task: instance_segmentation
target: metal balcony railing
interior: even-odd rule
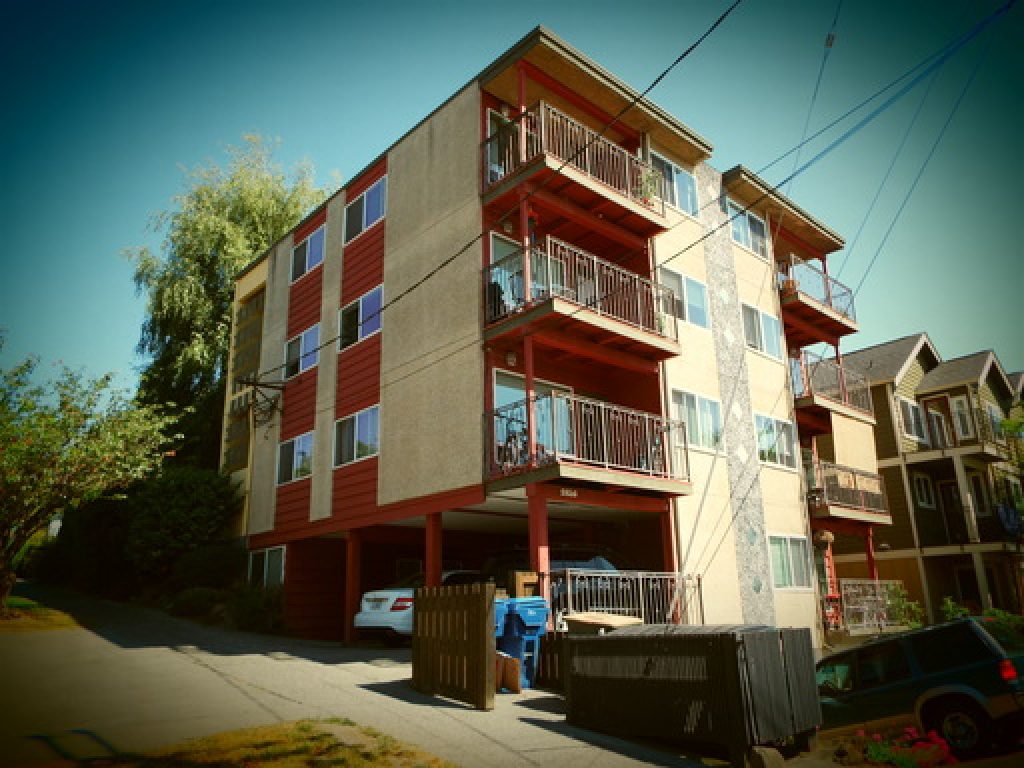
[[[805,350],[797,357],[790,358],[792,384],[795,398],[819,395],[873,415],[873,404],[871,396],[869,378],[840,364],[835,361]]]
[[[499,477],[536,467],[562,461],[636,473],[657,478],[690,480],[685,424],[657,415],[560,392],[536,395],[531,403],[524,399],[497,409],[489,417],[491,428],[488,463],[492,477]],[[534,421],[536,452],[532,457],[528,451],[527,408],[531,406]]]
[[[784,292],[797,291],[832,309],[851,321],[855,321],[854,296],[850,288],[795,255],[790,255],[787,259],[778,263],[778,287]]]
[[[905,628],[911,617],[907,616],[901,608],[906,604],[903,582],[898,580],[845,579],[840,579],[841,600],[844,626],[852,634],[860,634]]]
[[[808,501],[813,506],[838,505],[879,514],[888,514],[888,509],[883,480],[881,475],[823,461],[805,464],[808,489]]]
[[[520,118],[508,122],[490,136],[483,144],[484,172],[484,190],[489,189],[543,153],[549,154],[627,198],[659,214],[664,215],[664,177],[652,165],[548,104],[540,102],[527,109]],[[525,122],[525,150],[520,147],[523,139],[519,121]]]
[[[515,252],[484,269],[486,312],[486,322],[490,324],[552,296],[570,300],[597,313],[673,340],[677,338],[677,322],[674,310],[676,295],[671,289],[552,237],[547,237],[543,246],[530,249],[530,286],[524,285],[525,251]]]

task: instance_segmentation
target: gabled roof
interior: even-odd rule
[[[851,369],[855,369],[868,377],[872,385],[900,380],[910,363],[926,344],[937,361],[941,359],[927,335],[922,332],[855,351],[843,354],[843,364]]]
[[[980,383],[994,360],[994,356],[991,349],[979,352],[942,362],[936,367],[925,374],[917,389],[918,394],[924,394],[963,385]]]
[[[1012,372],[1007,376],[1014,394],[1014,400],[1020,399],[1024,390],[1024,371]]]

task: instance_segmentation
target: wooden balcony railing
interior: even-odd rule
[[[677,322],[673,309],[676,297],[671,289],[554,238],[548,237],[543,246],[530,249],[530,286],[524,284],[525,252],[514,253],[485,268],[486,323],[490,324],[553,296],[575,302],[601,315],[607,316],[641,329],[673,340],[677,338]]]
[[[809,263],[791,255],[788,259],[779,262],[777,279],[780,290],[799,292],[830,308],[851,321],[856,321],[853,292],[846,285],[831,277]]]
[[[823,461],[805,464],[808,488],[808,501],[813,506],[822,506],[837,505],[884,515],[889,515],[883,480],[881,475]]]
[[[795,398],[807,397],[818,395],[873,415],[873,404],[871,396],[869,378],[831,360],[805,350],[797,357],[790,358],[791,378]]]
[[[669,479],[690,480],[685,423],[657,415],[560,392],[536,395],[532,402],[522,400],[497,409],[489,415],[490,431],[488,464],[492,477],[499,477],[561,461],[637,473],[648,476]],[[527,408],[531,406],[535,427],[536,454],[531,456],[528,450],[527,425]]]
[[[664,177],[652,165],[548,104],[539,102],[526,110],[520,118],[508,122],[489,137],[483,144],[484,190],[489,189],[544,152],[554,157],[631,200],[659,214],[664,215]],[[520,120],[525,121],[525,147],[521,147],[522,139]]]

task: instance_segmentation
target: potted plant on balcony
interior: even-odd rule
[[[783,296],[788,296],[795,295],[799,287],[799,281],[788,275],[784,275],[781,284],[781,289]]]
[[[652,200],[656,197],[660,197],[661,193],[661,189],[662,177],[660,172],[653,168],[641,168],[636,190],[636,194],[640,201],[646,205],[650,205]]]

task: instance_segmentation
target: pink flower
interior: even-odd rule
[[[874,733],[872,737],[874,741],[879,742],[881,742],[883,737],[880,733]]]
[[[866,736],[866,732],[864,729],[860,729],[856,731],[855,736],[859,738],[865,738]]]

